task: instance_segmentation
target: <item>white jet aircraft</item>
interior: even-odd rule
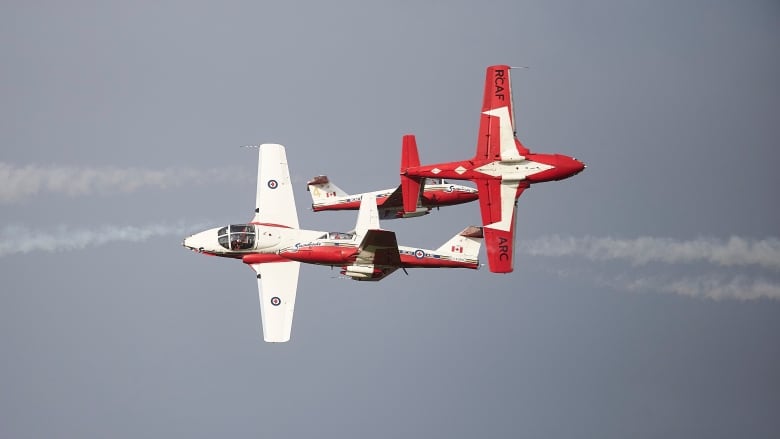
[[[264,340],[268,342],[285,342],[290,339],[300,262],[341,268],[341,274],[354,280],[379,281],[399,268],[465,268],[475,269],[479,267],[478,254],[482,241],[482,227],[469,226],[436,250],[398,246],[394,232],[379,228],[379,218],[375,197],[367,196],[362,199],[355,231],[346,233],[300,230],[284,147],[277,144],[260,145],[255,215],[251,222],[210,229],[187,237],[182,244],[191,250],[208,255],[239,259],[256,271]]]
[[[462,185],[449,183],[442,179],[422,179],[418,196],[416,209],[411,212],[404,212],[404,208],[401,185],[395,188],[356,194],[350,194],[341,189],[325,175],[321,175],[314,178],[307,183],[307,189],[310,193],[312,200],[312,210],[316,212],[336,210],[357,210],[364,195],[375,197],[380,219],[384,220],[415,217],[429,214],[432,209],[465,203],[478,199],[478,193],[476,189]]]

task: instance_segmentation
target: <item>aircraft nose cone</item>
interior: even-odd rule
[[[198,233],[187,237],[182,241],[182,245],[186,248],[201,253],[205,251],[208,252],[212,252],[216,247],[216,236],[211,236],[216,234],[216,229],[213,229]]]
[[[581,161],[576,159],[577,158],[572,158],[573,163],[572,164],[573,175],[575,175],[583,171],[587,166]]]
[[[186,238],[182,241],[182,245],[186,248],[190,250],[197,251],[197,249],[194,243],[193,242],[193,235]]]
[[[536,183],[548,181],[558,181],[568,178],[581,172],[586,167],[584,163],[572,157],[559,154],[534,154],[529,157],[531,161],[546,165],[546,169],[532,174],[527,177],[530,183]]]
[[[572,157],[560,155],[558,161],[558,167],[560,168],[561,174],[562,179],[570,177],[576,175],[584,170],[585,166],[586,167],[584,163]]]

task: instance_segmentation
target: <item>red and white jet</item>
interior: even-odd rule
[[[495,65],[487,68],[484,94],[476,152],[473,159],[421,166],[414,136],[406,135],[403,140],[401,166],[401,181],[405,212],[415,211],[415,200],[423,178],[444,178],[458,180],[472,180],[477,186],[485,241],[490,271],[498,273],[507,273],[513,270],[516,201],[531,184],[565,179],[581,172],[585,167],[584,163],[565,155],[532,153],[516,137],[514,114],[510,80],[510,67],[506,65]]]
[[[300,262],[340,267],[343,275],[356,280],[380,280],[399,268],[479,268],[478,255],[482,240],[482,228],[472,226],[455,236],[437,250],[430,250],[398,246],[394,232],[380,229],[377,207],[373,197],[363,197],[355,230],[349,233],[329,232],[300,229],[284,147],[277,144],[260,144],[255,214],[251,222],[214,228],[184,238],[183,245],[191,250],[208,255],[239,259],[250,266],[256,273],[260,302],[263,335],[266,342],[287,342],[290,337],[300,266]]]
[[[364,195],[375,197],[380,219],[390,219],[416,217],[428,214],[434,208],[455,205],[473,201],[478,198],[477,190],[467,186],[449,183],[442,179],[423,179],[414,211],[404,212],[402,189],[400,185],[396,188],[356,194],[349,194],[337,186],[324,174],[313,178],[306,185],[312,199],[312,209],[316,212],[330,210],[357,210]]]

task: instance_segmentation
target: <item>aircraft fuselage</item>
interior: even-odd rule
[[[279,256],[286,259],[313,264],[331,266],[342,266],[352,264],[356,261],[359,250],[357,243],[344,244],[320,240],[308,243],[300,243],[278,251]],[[426,249],[398,246],[401,263],[400,268],[469,268],[474,269],[478,268],[478,259],[465,257],[461,258]]]
[[[445,184],[427,184],[420,198],[420,206],[415,212],[405,212],[402,205],[391,205],[385,203],[396,189],[390,189],[363,194],[358,194],[341,197],[334,196],[326,201],[312,203],[312,210],[316,212],[325,211],[358,210],[363,195],[375,196],[380,218],[385,219],[406,218],[425,215],[429,213],[432,208],[456,205],[478,200],[478,193],[476,189],[462,185],[443,183]]]
[[[577,174],[583,170],[585,165],[581,162],[571,157],[559,154],[541,154],[533,153],[519,159],[509,160],[479,160],[475,159],[442,163],[431,165],[407,168],[403,174],[412,177],[442,178],[464,180],[495,179],[505,181],[524,181],[530,184],[561,180]]]

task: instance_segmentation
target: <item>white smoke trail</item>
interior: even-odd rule
[[[542,237],[526,242],[519,246],[526,253],[534,256],[555,257],[573,257],[595,262],[616,261],[631,264],[635,270],[620,269],[620,274],[610,276],[607,271],[577,264],[576,268],[551,268],[543,263],[539,269],[562,277],[588,281],[593,284],[622,291],[655,291],[716,300],[727,299],[747,300],[764,299],[780,300],[780,283],[773,279],[733,271],[741,269],[780,271],[780,240],[773,237],[760,240],[754,240],[733,236],[726,240],[702,239],[676,241],[668,238],[642,237],[633,239],[618,239],[610,237],[587,237],[579,238],[554,235]],[[672,264],[691,263],[705,264],[705,272],[697,276],[665,273],[653,275],[641,274],[640,268],[654,263]],[[706,265],[730,268],[707,272]]]
[[[115,242],[141,242],[152,238],[164,236],[176,236],[182,238],[207,227],[202,223],[186,223],[182,221],[177,223],[157,224],[150,224],[143,226],[120,226],[114,225],[97,227],[86,229],[76,229],[60,226],[45,230],[34,230],[21,226],[5,226],[0,232],[0,257],[23,254],[39,251],[48,252],[56,252],[77,250],[104,245]]]
[[[745,301],[763,299],[780,300],[780,284],[766,278],[739,274],[716,273],[712,272],[692,276],[663,274],[657,275],[645,275],[635,272],[623,272],[619,274],[611,275],[593,267],[561,267],[542,264],[533,266],[536,270],[552,274],[558,277],[569,279],[575,279],[579,284],[586,283],[615,290],[638,293],[653,292],[659,292],[676,294],[694,298],[704,298],[718,301],[727,299]]]
[[[678,241],[667,238],[641,237],[632,239],[618,239],[610,237],[586,237],[578,238],[553,235],[535,239],[522,244],[523,251],[531,255],[540,256],[579,256],[593,261],[624,260],[636,265],[643,265],[654,262],[661,262],[670,264],[703,262],[724,266],[755,266],[780,271],[780,239],[772,238],[754,240],[733,236],[726,241],[713,239],[701,239]]]
[[[765,279],[755,279],[741,275],[729,279],[716,275],[708,276],[690,277],[669,281],[657,287],[662,291],[693,297],[704,297],[716,300],[726,299],[753,300],[764,298],[780,300],[780,286]]]
[[[0,204],[15,202],[43,192],[59,193],[71,196],[114,193],[129,193],[145,187],[168,188],[192,184],[200,182],[207,183],[231,181],[239,179],[249,181],[254,177],[237,168],[199,169],[180,167],[172,167],[155,170],[142,168],[50,166],[33,165],[17,166],[8,163],[0,162]]]

